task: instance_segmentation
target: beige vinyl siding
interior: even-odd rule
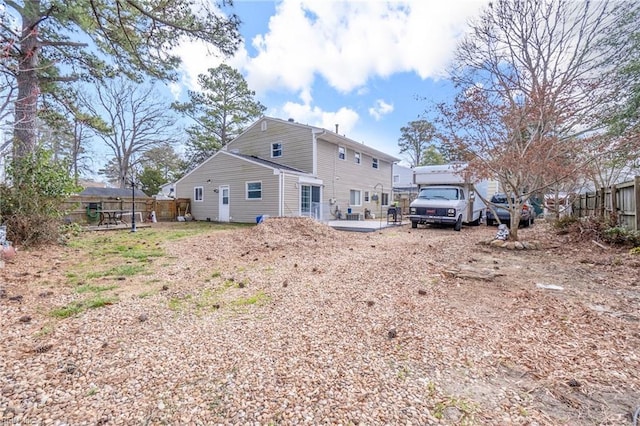
[[[191,199],[189,210],[193,217],[197,220],[204,220],[208,217],[212,220],[217,220],[218,194],[213,191],[214,187],[211,182],[206,181],[211,178],[211,173],[207,171],[208,167],[199,167],[176,183],[175,188],[175,196],[178,198],[187,198]],[[203,201],[194,202],[194,187],[203,187]],[[184,216],[184,211],[180,213]]]
[[[350,190],[357,190],[361,191],[362,206],[351,206],[353,213],[362,213],[366,208],[379,215],[381,197],[382,192],[387,192],[391,203],[392,191],[392,163],[388,161],[378,158],[379,169],[372,168],[372,155],[368,154],[365,146],[358,150],[361,156],[361,164],[354,164],[354,150],[347,147],[345,160],[339,160],[338,155],[338,146],[322,140],[318,140],[318,178],[322,179],[325,185],[323,194],[325,201],[335,197],[338,207],[345,214],[349,205]],[[370,198],[376,191],[380,196],[379,203],[372,201],[364,202],[364,191],[369,191]],[[375,190],[376,184],[382,184],[382,189],[379,185]]]
[[[219,194],[213,191],[221,185],[229,185],[229,196],[230,222],[255,223],[256,216],[267,214],[274,217],[279,215],[279,175],[274,173],[273,169],[256,164],[222,153],[218,154],[176,184],[178,197],[193,198],[193,186],[204,186],[204,202],[191,203],[193,216],[197,220],[205,220],[209,218],[214,221],[219,221],[218,210]],[[246,200],[246,182],[262,182],[262,200]],[[207,182],[208,178],[212,182]]]
[[[292,123],[263,119],[228,144],[227,149],[231,152],[236,149],[241,154],[255,156],[310,173],[313,173],[313,135],[310,128]],[[271,158],[272,143],[282,142],[282,157]],[[267,121],[267,129],[263,132],[261,122]]]
[[[296,175],[284,175],[284,186],[283,211],[282,215],[288,217],[296,217],[300,215],[300,191],[298,182],[300,177]]]

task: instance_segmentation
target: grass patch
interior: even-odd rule
[[[107,297],[97,296],[97,297],[90,299],[85,302],[85,306],[90,309],[93,309],[102,307],[113,304],[113,303],[117,302],[117,298],[113,297]]]
[[[91,272],[86,275],[87,279],[92,279],[104,277],[115,276],[134,276],[146,272],[145,266],[141,265],[136,265],[126,264],[124,265],[117,266],[105,271],[97,271]]]
[[[440,420],[444,419],[446,410],[449,408],[454,408],[458,410],[460,414],[459,425],[470,425],[474,424],[474,414],[476,410],[475,406],[471,403],[463,399],[449,396],[437,403],[433,409],[434,417]]]
[[[168,305],[169,309],[175,311],[180,311],[184,309],[189,303],[189,302],[192,297],[191,295],[184,295],[186,296],[177,297],[173,297],[169,300]]]
[[[69,304],[59,308],[53,309],[50,313],[51,316],[62,319],[77,315],[86,310],[98,308],[118,302],[116,297],[107,297],[97,296],[93,298],[81,301],[75,301]]]
[[[268,302],[270,299],[261,289],[253,295],[245,298],[240,298],[233,301],[232,304],[235,306],[244,307],[254,305],[262,305]]]
[[[150,262],[154,259],[163,259],[156,263],[162,267],[175,265],[179,260],[179,256],[169,256],[164,249],[165,243],[195,236],[201,236],[218,232],[256,226],[252,224],[219,224],[208,222],[190,222],[184,223],[167,224],[161,227],[140,229],[137,233],[125,232],[110,232],[106,234],[98,232],[84,233],[72,236],[67,245],[72,248],[74,263],[66,274],[67,284],[73,287],[76,293],[96,296],[83,301],[77,301],[50,311],[50,315],[60,319],[76,315],[87,309],[96,308],[116,302],[118,299],[99,296],[118,287],[114,285],[101,285],[97,280],[104,278],[121,278],[149,274]],[[170,309],[177,310],[193,307],[199,310],[210,309],[217,305],[219,296],[235,283],[224,281],[222,288],[203,293],[194,300],[190,296],[186,298],[174,298],[168,302]],[[139,294],[140,299],[157,294],[158,290],[150,290]],[[212,279],[221,277],[221,272],[215,271],[211,274]],[[151,279],[148,284],[161,281]],[[102,259],[99,263],[94,259]]]
[[[90,292],[95,293],[99,293],[107,291],[114,289],[119,287],[116,285],[105,285],[105,286],[85,284],[80,286],[75,289],[76,293],[77,293],[81,294]]]
[[[54,325],[47,323],[37,332],[34,335],[34,337],[38,338],[47,336],[53,332],[55,328]]]
[[[72,302],[71,304],[55,309],[50,312],[51,316],[62,319],[77,315],[84,310],[82,302]]]
[[[157,294],[158,294],[158,290],[153,290],[149,291],[146,291],[139,294],[138,297],[142,299],[145,298],[153,296]]]

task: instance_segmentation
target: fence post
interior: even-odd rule
[[[635,231],[640,231],[640,176],[635,176],[634,181],[634,197],[635,215],[635,219],[634,223],[635,227]]]
[[[609,223],[615,226],[618,226],[620,222],[620,217],[619,217],[617,197],[618,191],[617,185],[611,185],[611,195],[610,193],[611,201],[611,211],[609,215]]]

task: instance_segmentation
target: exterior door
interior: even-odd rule
[[[301,197],[300,202],[301,210],[301,214],[305,216],[309,216],[315,219],[321,219],[320,198],[320,186],[310,185],[301,185]]]
[[[219,214],[218,214],[220,222],[229,222],[230,217],[229,212],[229,186],[220,186],[219,189]]]

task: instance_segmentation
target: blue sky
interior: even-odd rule
[[[443,74],[458,41],[465,32],[467,20],[477,15],[487,1],[475,0],[444,1],[440,0],[382,1],[287,0],[273,1],[236,0],[233,10],[242,20],[241,32],[244,42],[234,57],[224,61],[242,73],[259,101],[267,107],[267,115],[335,130],[335,125],[339,124],[339,133],[402,159],[398,151],[400,128],[423,114],[430,101],[441,101],[451,96],[451,88]],[[183,100],[187,89],[197,90],[197,75],[221,63],[221,58],[202,55],[206,48],[197,44],[183,44],[179,53],[183,60],[180,82],[170,87],[174,96]]]

